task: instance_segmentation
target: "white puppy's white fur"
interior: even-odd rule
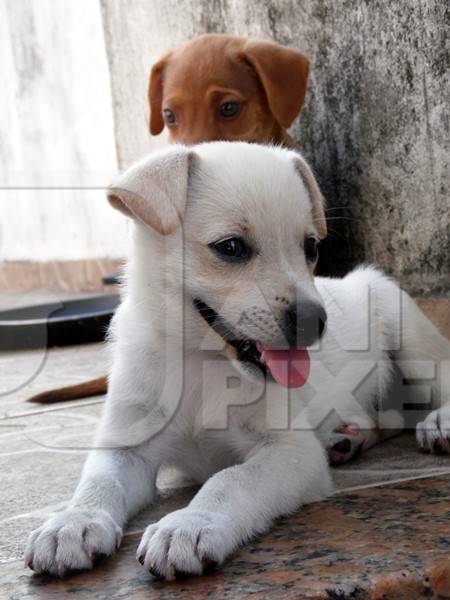
[[[107,402],[98,435],[69,508],[55,515],[30,535],[25,561],[36,571],[62,575],[69,570],[91,568],[96,554],[111,554],[119,544],[126,520],[156,499],[156,474],[163,465],[177,465],[204,485],[186,508],[172,513],[147,528],[138,549],[138,558],[151,572],[170,580],[180,573],[200,574],[209,562],[221,562],[251,536],[268,528],[274,518],[332,493],[332,486],[324,448],[339,426],[352,421],[370,429],[380,413],[397,429],[403,425],[400,413],[374,406],[386,397],[392,376],[394,358],[407,378],[426,377],[427,366],[440,367],[449,356],[449,344],[395,284],[373,268],[360,268],[341,280],[316,278],[303,250],[305,235],[319,237],[324,231],[323,212],[312,175],[300,157],[291,151],[248,144],[218,142],[189,149],[177,146],[144,159],[119,179],[110,193],[112,204],[135,217],[122,303],[113,320],[111,332],[113,359]],[[311,374],[305,387],[287,391],[272,380],[246,370],[220,336],[205,321],[192,302],[198,297],[212,308],[243,337],[274,346],[281,344],[279,321],[287,302],[300,297],[323,303],[328,314],[328,328],[322,340],[311,351]],[[246,237],[255,249],[251,260],[231,265],[217,255],[209,244],[231,236]],[[421,445],[431,444],[436,436],[448,437],[449,414],[446,408],[433,412],[417,431]],[[442,400],[436,378],[431,383],[434,401]]]

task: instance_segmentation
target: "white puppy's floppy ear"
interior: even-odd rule
[[[138,219],[163,235],[171,234],[180,224],[186,207],[189,167],[194,153],[185,146],[177,145],[145,157],[127,170],[109,187],[107,197],[112,206],[127,215]]]
[[[327,224],[324,210],[325,202],[317,183],[317,182],[310,168],[303,158],[298,155],[296,155],[294,159],[294,165],[296,170],[300,176],[308,194],[312,208],[312,213],[314,224],[321,239],[327,236]]]

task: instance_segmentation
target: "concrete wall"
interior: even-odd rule
[[[0,69],[2,80],[0,106],[0,261],[40,261],[92,259],[121,256],[126,244],[126,226],[124,220],[107,205],[103,189],[96,189],[108,183],[117,169],[109,72],[106,56],[100,7],[98,2],[90,0],[67,1],[63,0],[0,0]],[[0,290],[3,281],[1,276],[7,265],[0,265]]]
[[[449,288],[449,128],[450,80],[444,24],[448,15],[448,4],[439,0],[406,0],[390,2],[375,0],[183,0],[101,0],[112,82],[119,165],[124,166],[144,152],[165,142],[164,137],[150,139],[147,130],[146,86],[150,65],[166,49],[194,35],[206,32],[221,32],[269,38],[303,50],[311,59],[312,73],[305,108],[293,131],[300,147],[313,166],[329,203],[330,237],[323,249],[322,271],[341,273],[359,261],[373,262],[392,274],[414,293],[440,293]]]

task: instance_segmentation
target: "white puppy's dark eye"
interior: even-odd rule
[[[168,126],[173,125],[176,123],[176,117],[174,112],[170,109],[163,109],[163,114],[165,122]]]
[[[209,244],[209,247],[224,260],[231,262],[241,262],[249,259],[251,255],[251,251],[245,242],[245,241],[237,237],[229,238]]]
[[[318,243],[317,239],[311,236],[306,238],[304,244],[304,252],[307,260],[313,263],[317,260],[318,256]]]
[[[228,119],[233,117],[237,115],[240,109],[240,103],[236,101],[230,101],[223,103],[220,107],[220,115],[223,117]]]

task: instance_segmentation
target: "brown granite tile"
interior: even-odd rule
[[[215,598],[233,599],[252,598],[260,600],[284,598],[342,600],[417,600],[424,598],[439,600],[450,597],[450,477],[440,477],[374,487],[340,495],[325,502],[310,505],[292,516],[279,520],[271,532],[244,547],[219,570],[203,577],[168,584],[154,581],[135,560],[134,555],[141,532],[127,534],[121,549],[115,557],[105,560],[93,571],[57,581],[34,575],[16,561],[2,565],[0,583],[0,598],[7,600],[47,600],[75,597],[80,600],[133,599],[138,600],[169,599],[173,600]],[[183,505],[192,493],[191,489],[173,494],[164,504],[147,513],[146,524],[158,518],[167,511]]]

